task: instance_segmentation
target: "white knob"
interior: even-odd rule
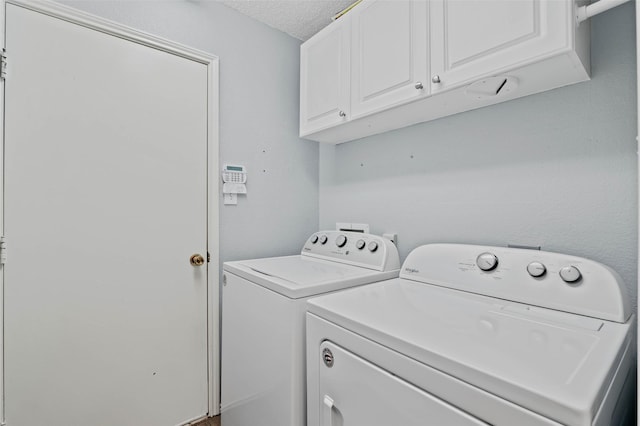
[[[490,271],[496,268],[498,264],[498,259],[493,253],[486,252],[479,255],[476,260],[476,263],[481,270],[486,271]]]
[[[374,241],[371,241],[368,245],[368,247],[369,251],[374,252],[378,249],[378,243]]]
[[[562,280],[568,283],[575,283],[580,280],[582,276],[580,271],[574,266],[568,266],[561,268],[559,274]]]
[[[432,82],[436,84],[440,83],[441,81],[440,76],[438,75],[434,75],[432,78]]]
[[[346,113],[345,112],[341,110],[340,112],[339,110],[339,116],[343,118],[346,117]]]
[[[527,266],[527,270],[531,277],[537,277],[535,278],[545,275],[546,271],[546,269],[545,265],[539,262],[535,261],[533,262],[532,262]]]
[[[336,238],[335,245],[336,243],[337,247],[344,247],[347,241],[347,237],[344,235],[340,235]]]
[[[316,244],[318,240],[318,236],[317,235],[313,235],[310,240],[312,244]]]
[[[326,235],[322,235],[320,238],[320,243],[324,245],[328,241],[328,237]]]
[[[362,250],[365,246],[366,244],[364,240],[361,239],[357,241],[356,244],[357,249]]]
[[[422,82],[417,82],[414,87],[416,88],[414,89],[420,90],[424,89],[424,86]]]

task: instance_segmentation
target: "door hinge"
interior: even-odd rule
[[[4,236],[0,236],[0,265],[4,265],[6,263],[7,257],[7,244],[6,237]]]
[[[0,53],[0,79],[5,81],[6,75],[7,61],[6,50],[5,51],[4,47]]]

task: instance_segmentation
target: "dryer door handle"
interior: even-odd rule
[[[325,395],[323,400],[324,404],[323,410],[324,412],[324,421],[323,426],[332,426],[333,413],[334,403],[333,399],[327,395]]]

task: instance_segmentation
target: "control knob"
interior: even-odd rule
[[[559,274],[562,280],[570,284],[578,282],[582,277],[581,273],[577,267],[573,266],[566,266],[560,269]]]
[[[536,278],[541,277],[546,274],[546,269],[545,265],[540,262],[535,261],[530,263],[527,267],[527,271],[529,275]]]
[[[312,244],[316,244],[318,241],[318,237],[317,235],[313,235],[310,240]]]
[[[347,237],[344,235],[340,235],[336,238],[335,243],[337,246],[338,247],[344,247],[347,242]]]
[[[356,248],[360,250],[362,250],[365,246],[366,244],[364,240],[360,239],[356,242]]]
[[[495,269],[498,265],[498,258],[492,253],[486,252],[481,254],[477,257],[476,262],[477,266],[482,270],[487,272]]]
[[[368,244],[368,248],[370,252],[374,252],[377,251],[378,247],[378,243],[374,241],[372,241]]]
[[[325,235],[322,235],[319,239],[320,243],[324,245],[325,244],[327,243],[328,239],[329,238]]]

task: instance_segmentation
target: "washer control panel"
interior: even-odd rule
[[[476,259],[476,264],[479,269],[486,272],[492,271],[497,268],[499,261],[498,257],[494,253],[488,252],[482,252]],[[569,284],[578,284],[583,276],[577,266],[569,265],[561,268],[558,273],[560,278],[565,282]],[[539,261],[532,261],[527,265],[526,270],[531,277],[538,278],[542,277],[546,274],[547,270],[546,266]]]
[[[400,277],[408,279],[502,299],[620,322],[625,322],[631,314],[631,305],[627,288],[618,274],[607,266],[591,260],[574,256],[534,250],[455,244],[431,244],[419,247],[410,253],[401,269]]]
[[[307,256],[336,261],[381,271],[396,270],[400,268],[399,255],[396,247],[391,241],[376,235],[343,231],[321,231],[310,236],[303,248],[301,254]]]

